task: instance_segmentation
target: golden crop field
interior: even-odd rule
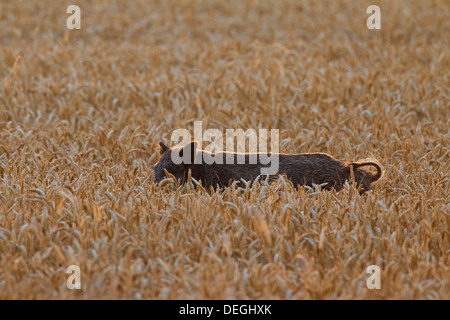
[[[450,191],[449,73],[450,6],[448,1],[324,1],[214,0],[108,1],[0,0],[0,299],[450,299]],[[234,187],[213,191],[168,183],[163,189],[147,181],[158,156],[158,141],[165,141],[169,146],[172,131],[178,128],[193,129],[193,121],[201,120],[205,129],[280,129],[281,153],[326,152],[341,160],[377,159],[384,169],[384,177],[374,184],[374,190],[360,196],[354,186],[348,184],[341,192],[293,188],[289,183],[257,184],[244,190]],[[81,30],[67,30],[67,5],[76,4],[81,8]],[[381,31],[366,28],[367,6],[374,4],[381,8]],[[66,288],[68,266],[77,264],[81,271],[81,291]],[[381,289],[370,290],[366,285],[369,265],[381,267]]]

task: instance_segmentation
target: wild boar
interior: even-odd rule
[[[160,159],[154,167],[155,182],[159,183],[166,177],[165,170],[174,176],[181,183],[185,183],[190,169],[192,177],[207,187],[221,187],[228,186],[230,182],[243,180],[252,181],[261,175],[261,169],[268,166],[260,162],[261,156],[268,154],[259,153],[255,154],[249,153],[232,153],[228,152],[212,153],[198,149],[197,141],[193,141],[182,147],[169,148],[163,143],[159,142]],[[341,190],[346,181],[351,181],[351,171],[353,171],[354,179],[361,194],[372,189],[372,183],[380,179],[382,175],[382,168],[375,162],[342,162],[325,153],[315,153],[281,154],[269,154],[278,156],[279,165],[278,174],[268,176],[270,183],[282,175],[292,182],[295,187],[304,186],[323,185],[322,189],[329,190],[334,189]],[[208,163],[204,161],[206,156],[222,159],[221,163]],[[180,158],[189,159],[177,165],[173,160],[174,153]],[[376,174],[360,169],[366,166],[372,166],[376,168]],[[245,159],[244,163],[239,164],[238,158]],[[256,161],[250,161],[252,155]],[[230,163],[230,159],[235,160]]]

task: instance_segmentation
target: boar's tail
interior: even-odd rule
[[[378,164],[374,162],[362,162],[360,163],[351,163],[350,165],[355,169],[366,166],[373,166],[377,169],[377,173],[373,175],[372,176],[372,182],[379,180],[382,176],[382,170],[379,164]]]

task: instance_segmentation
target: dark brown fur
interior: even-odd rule
[[[310,153],[308,154],[279,154],[279,169],[277,175],[269,176],[269,181],[274,181],[280,175],[284,175],[296,186],[309,186],[325,184],[322,188],[326,190],[334,189],[341,190],[346,181],[351,181],[351,170],[353,170],[354,179],[362,194],[371,189],[371,184],[381,178],[382,170],[378,164],[373,162],[349,163],[344,163],[324,153]],[[181,182],[185,181],[188,175],[188,171],[191,170],[191,176],[198,181],[202,181],[205,186],[219,187],[228,186],[231,181],[252,181],[261,174],[261,168],[265,166],[259,162],[259,156],[257,164],[249,164],[249,154],[245,154],[245,164],[237,164],[237,153],[232,153],[235,159],[234,164],[225,164],[225,156],[231,153],[217,153],[224,159],[223,164],[194,164],[194,157],[198,157],[208,152],[197,149],[198,143],[194,141],[181,148],[169,148],[160,142],[160,158],[154,169],[156,183],[161,182],[165,177],[165,169]],[[171,157],[172,151],[181,154],[189,151],[191,155],[191,164],[174,164]],[[376,174],[360,169],[365,166],[374,166],[377,170]]]

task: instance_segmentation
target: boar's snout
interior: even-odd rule
[[[163,180],[165,179],[165,175],[164,168],[163,169],[159,162],[153,169],[153,172],[150,174],[154,176],[154,181],[157,185],[158,184]]]

